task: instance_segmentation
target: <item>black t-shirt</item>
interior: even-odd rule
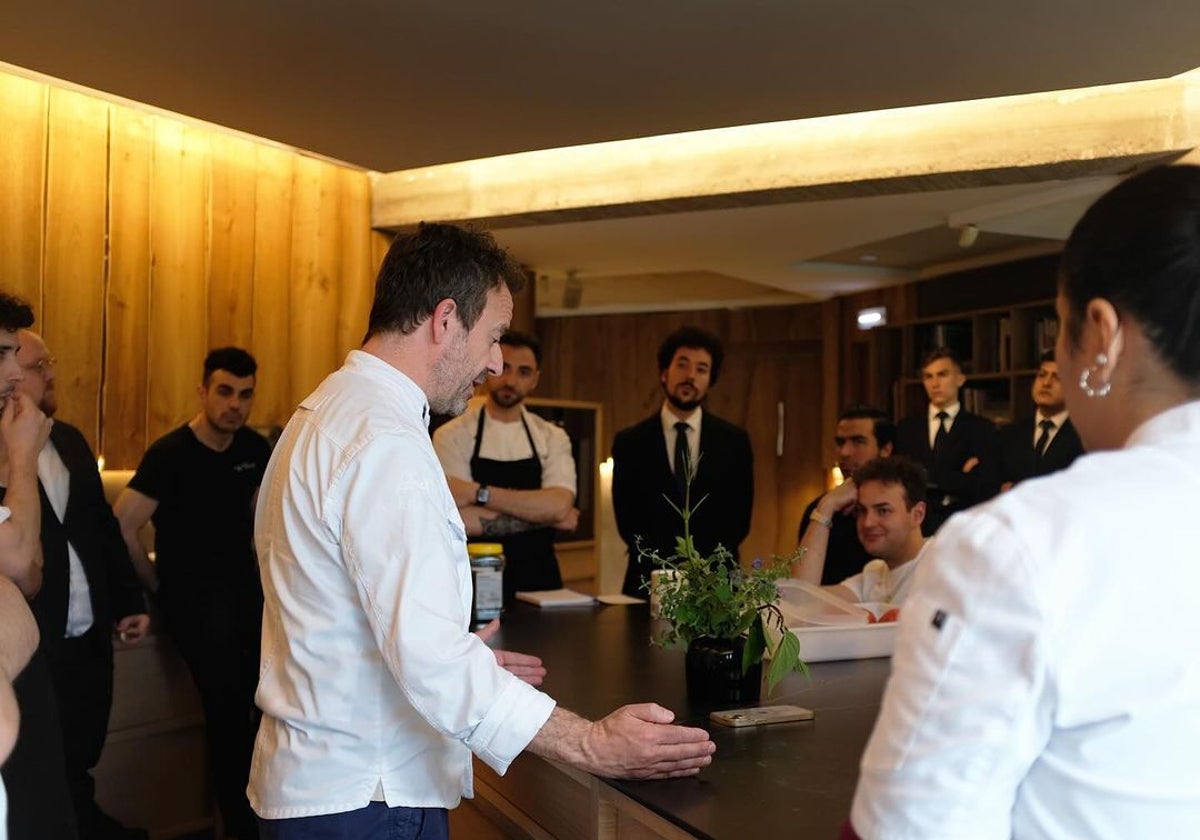
[[[245,427],[237,431],[228,449],[218,452],[203,444],[186,424],[156,440],[146,452],[129,487],[159,502],[152,518],[155,529],[156,566],[161,584],[168,589],[219,582],[236,583],[257,572],[254,559],[252,500],[264,474],[271,450],[264,437]]]
[[[832,518],[833,524],[827,545],[826,560],[821,581],[821,585],[835,585],[862,571],[864,565],[872,559],[858,538],[855,515],[839,512],[835,512]],[[810,517],[822,497],[818,497],[805,509],[799,531],[799,539],[803,539],[808,527],[824,527],[810,521]]]

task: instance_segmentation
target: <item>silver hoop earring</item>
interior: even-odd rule
[[[1097,365],[1082,371],[1079,381],[1079,387],[1088,398],[1103,397],[1107,396],[1111,389],[1111,381],[1105,383],[1097,388],[1092,388],[1089,384],[1090,375],[1099,369]],[[1107,360],[1101,353],[1097,360],[1100,365],[1104,364]],[[1105,358],[1105,362],[1100,362],[1100,358]]]

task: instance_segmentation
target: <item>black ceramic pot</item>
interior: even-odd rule
[[[689,700],[695,703],[722,706],[730,706],[757,702],[760,698],[761,680],[761,663],[754,664],[744,675],[742,671],[742,663],[745,638],[727,639],[699,637],[689,644],[686,654],[686,681]]]

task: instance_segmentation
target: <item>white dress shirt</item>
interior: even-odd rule
[[[943,408],[938,408],[931,404],[928,408],[928,426],[930,447],[933,448],[937,433],[943,421],[935,415],[944,410],[948,416],[945,420],[946,433],[950,432],[962,405],[958,401]]]
[[[1195,557],[1194,499],[1200,496],[1200,402],[1162,412],[1136,430],[1122,450],[1085,455],[1066,471],[1021,483],[1015,490],[949,520],[920,565],[900,622],[892,669],[878,721],[864,754],[852,812],[852,825],[865,840],[912,838],[1033,839],[1200,837],[1200,661],[1191,650],[1200,635],[1200,566]]]
[[[303,401],[278,442],[262,482],[254,530],[265,594],[261,675],[256,700],[264,714],[256,743],[248,792],[254,811],[268,820],[334,813],[364,808],[380,791],[389,806],[452,807],[472,791],[470,751],[502,774],[548,719],[555,701],[499,667],[491,650],[468,631],[472,587],[463,525],[430,442],[426,396],[410,379],[375,356],[352,350],[344,365]]]
[[[665,440],[668,463],[672,465],[672,471],[675,467],[674,462],[675,440],[680,431],[675,428],[677,422],[686,422],[689,427],[688,436],[689,454],[692,465],[696,463],[700,452],[700,432],[703,409],[698,406],[687,420],[681,421],[668,407],[668,403],[664,401],[660,414]]]
[[[532,454],[522,421],[503,422],[487,416],[479,457],[506,462],[526,459],[535,453],[542,466],[542,488],[558,487],[566,489],[575,495],[577,488],[576,466],[572,456],[570,440],[565,430],[521,406],[522,416],[528,425],[536,452]],[[446,476],[472,481],[470,463],[474,450],[479,413],[484,408],[485,399],[471,402],[464,414],[440,426],[434,433],[434,447]]]
[[[1054,423],[1054,427],[1048,430],[1049,437],[1046,442],[1047,449],[1061,429],[1063,425],[1069,418],[1069,412],[1064,410],[1051,416],[1044,415],[1040,410],[1035,411],[1033,437],[1032,444],[1036,448],[1037,441],[1042,432],[1041,423],[1047,419]]]
[[[69,588],[67,619],[64,637],[69,638],[78,637],[90,629],[94,622],[90,591],[85,571],[74,547],[68,540]],[[47,440],[38,456],[38,478],[60,523],[64,521],[69,498],[70,474],[52,442]]]

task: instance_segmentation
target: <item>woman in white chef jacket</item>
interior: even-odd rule
[[[890,681],[864,759],[846,836],[868,838],[1099,838],[1200,837],[1200,492],[1200,166],[1157,168],[1128,179],[1098,200],[1076,226],[1063,252],[1056,305],[1060,324],[1057,359],[1071,416],[1089,453],[1064,472],[1022,484],[1011,493],[950,519],[923,560],[902,617]]]

